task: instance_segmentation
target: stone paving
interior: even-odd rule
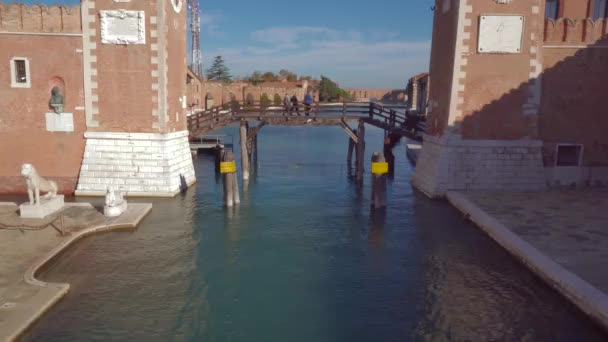
[[[127,212],[117,218],[106,218],[100,211],[89,204],[75,203],[71,204],[67,203],[61,214],[63,220],[57,218],[61,215],[55,215],[47,219],[21,219],[18,214],[18,206],[11,203],[0,203],[0,341],[11,340],[15,338],[69,290],[69,284],[48,284],[34,279],[36,271],[72,243],[85,236],[100,231],[136,227],[151,209],[151,204],[130,204]]]
[[[485,192],[469,192],[447,193],[451,203],[470,216],[473,221],[480,226],[498,242],[525,262],[536,273],[547,279],[578,306],[605,325],[608,320],[607,302],[608,296],[608,190],[558,190],[552,191],[529,193]],[[508,238],[509,232],[500,232],[505,228],[516,235]],[[523,244],[513,243],[517,238],[524,240]],[[526,244],[533,248],[520,247]],[[551,267],[551,262],[556,263],[555,267]],[[557,270],[561,266],[565,271]],[[552,269],[547,272],[542,268]]]

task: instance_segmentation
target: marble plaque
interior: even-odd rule
[[[54,132],[74,132],[74,126],[73,113],[46,113],[46,127],[47,131]]]
[[[482,15],[480,19],[478,50],[479,53],[521,53],[522,38],[524,23],[524,17],[515,15]]]
[[[101,29],[101,42],[104,44],[145,44],[145,15],[144,11],[114,10],[106,10],[100,11]]]

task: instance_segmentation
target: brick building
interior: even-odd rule
[[[25,186],[19,172],[21,163],[32,163],[41,174],[58,181],[62,192],[89,195],[102,195],[109,185],[126,188],[131,195],[160,196],[172,195],[195,181],[186,125],[186,5],[184,0],[134,0],[130,1],[98,0],[82,0],[80,6],[44,6],[0,3],[0,47],[0,153],[3,161],[0,165],[0,193],[24,192]],[[64,98],[64,113],[54,113],[49,107],[50,90],[55,86],[60,88]]]
[[[427,114],[427,106],[429,97],[430,85],[430,75],[427,73],[420,73],[410,78],[406,87],[407,98],[408,100],[407,102],[409,110],[416,113],[424,115]]]
[[[559,185],[600,186],[608,184],[608,120],[605,114],[603,85],[608,75],[608,49],[605,1],[587,0],[557,1],[531,0],[527,1],[507,0],[436,0],[430,70],[433,85],[429,94],[427,132],[413,180],[414,185],[431,196],[442,196],[447,190],[492,189],[535,190]]]

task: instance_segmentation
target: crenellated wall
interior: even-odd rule
[[[80,5],[68,6],[60,6],[54,5],[50,6],[42,5],[27,5],[15,3],[8,4],[0,2],[0,32],[26,32],[30,33],[34,32],[55,33],[82,33]]]
[[[545,45],[588,45],[596,43],[607,35],[608,28],[606,19],[601,19],[595,20],[588,18],[578,19],[564,18],[560,18],[556,20],[550,19],[545,19],[544,36],[544,41]]]

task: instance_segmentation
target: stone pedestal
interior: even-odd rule
[[[466,140],[454,135],[446,134],[442,138],[425,135],[421,151],[417,159],[416,167],[412,182],[415,187],[430,197],[443,197],[447,191],[540,191],[546,188],[542,156],[542,141],[532,140]]]
[[[123,201],[120,205],[114,206],[104,206],[104,216],[109,217],[116,217],[122,215],[127,210],[128,206],[127,202]]]
[[[56,197],[47,199],[40,197],[40,204],[29,205],[29,202],[20,205],[20,218],[33,218],[37,219],[44,218],[60,210],[64,207],[64,195],[57,195]]]
[[[74,132],[74,126],[73,113],[45,113],[46,123],[46,127],[47,131],[54,132]]]
[[[171,197],[179,193],[184,186],[189,186],[196,181],[188,137],[188,131],[182,131],[168,134],[146,133],[91,132],[85,132],[86,145],[76,193],[77,196],[105,196],[108,186],[125,189],[129,196],[140,197],[158,196]]]

